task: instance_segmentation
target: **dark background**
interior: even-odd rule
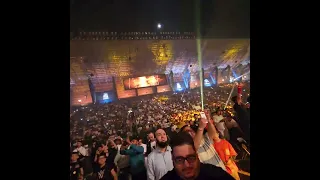
[[[250,29],[250,0],[166,0],[70,0],[70,27],[71,31],[120,31],[157,31],[156,26],[159,22],[164,25],[162,31],[189,31],[196,32],[196,24],[200,24],[202,34],[217,37],[236,37],[249,38]],[[197,18],[197,12],[199,12],[200,18]],[[196,19],[200,19],[199,23],[196,22]]]

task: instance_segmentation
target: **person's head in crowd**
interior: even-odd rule
[[[107,155],[105,153],[101,153],[100,155],[99,153],[98,159],[98,163],[100,166],[105,164],[106,163]]]
[[[109,139],[107,145],[108,149],[115,148],[114,143],[110,142],[113,141]]]
[[[213,112],[212,115],[213,116],[217,115],[217,112]]]
[[[138,145],[138,138],[135,136],[133,136],[130,138],[131,144]]]
[[[92,147],[95,148],[96,148],[97,143],[95,142],[97,141],[93,141],[92,143]]]
[[[153,132],[150,132],[148,135],[148,140],[152,142],[156,140],[155,139]]]
[[[102,148],[102,152],[107,153],[108,153],[108,146],[104,144],[101,144]]]
[[[193,128],[189,125],[184,125],[180,130],[179,134],[184,132],[185,133],[189,134],[192,138],[194,138],[196,133],[194,129],[191,129]]]
[[[189,125],[193,126],[194,125],[194,121],[189,121]]]
[[[166,132],[162,129],[158,129],[155,133],[156,138],[156,142],[157,146],[159,146],[161,148],[165,148],[168,144],[168,140]]]
[[[225,117],[226,121],[231,121],[232,119],[232,115],[231,114],[227,112]]]
[[[233,103],[236,103],[238,98],[238,96],[233,96],[231,99]]]
[[[217,113],[218,116],[222,115],[222,110],[219,108],[218,108],[216,113]]]
[[[78,140],[80,141],[77,141],[77,148],[81,147],[82,145],[82,141]]]
[[[98,149],[96,149],[100,152],[104,151],[103,150],[103,145],[99,144],[97,145]]]
[[[182,180],[183,179],[194,179],[198,176],[200,169],[200,161],[198,157],[197,153],[195,149],[194,142],[192,138],[189,134],[183,132],[173,137],[173,138],[171,146],[172,150],[172,158],[175,170]]]
[[[128,146],[129,145],[127,141],[123,141],[122,146]]]
[[[141,137],[139,137],[138,144],[140,147],[143,143],[143,141]]]
[[[119,137],[115,139],[114,142],[116,145],[121,145],[122,143],[122,141],[120,137]]]
[[[78,152],[73,152],[71,156],[71,160],[72,162],[76,162],[79,158],[79,156]]]

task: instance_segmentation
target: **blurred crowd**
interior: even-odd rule
[[[250,158],[250,109],[249,84],[226,84],[220,87],[204,89],[204,111],[202,105],[199,90],[188,90],[177,93],[150,95],[139,97],[129,100],[123,100],[108,104],[95,104],[73,108],[70,114],[70,154],[71,158],[70,169],[70,179],[90,179],[101,180],[112,179],[131,180],[188,179],[240,179],[237,161]]]

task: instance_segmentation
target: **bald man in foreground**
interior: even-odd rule
[[[151,152],[148,156],[147,163],[147,174],[148,180],[158,180],[163,176],[169,171],[173,170],[173,165],[171,153],[171,148],[168,144],[168,140],[166,132],[162,129],[158,129],[155,133],[156,139],[156,145],[157,143],[156,149]]]

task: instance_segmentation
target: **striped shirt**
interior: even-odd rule
[[[222,168],[222,169],[226,170],[225,166],[223,162],[216,151],[213,146],[213,140],[212,140],[209,138],[207,133],[206,133],[200,143],[200,146],[197,152],[201,163],[207,164],[211,164]]]

